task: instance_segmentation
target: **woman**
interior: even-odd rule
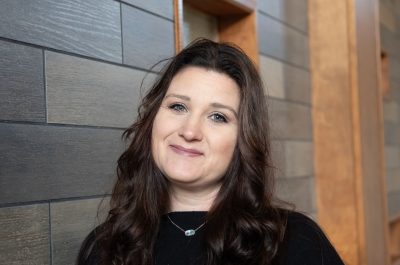
[[[142,102],[137,120],[124,134],[132,143],[118,160],[118,179],[111,198],[111,209],[106,221],[88,236],[82,246],[78,259],[78,264],[279,264],[343,264],[332,246],[315,223],[303,215],[278,208],[273,195],[273,169],[271,162],[267,109],[261,79],[249,58],[237,48],[227,44],[220,44],[207,40],[200,40],[193,43],[173,58]]]

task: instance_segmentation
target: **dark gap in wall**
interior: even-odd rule
[[[122,4],[123,3],[119,2],[120,8],[120,25],[121,41],[121,52],[122,64],[124,61],[124,53],[123,36],[123,26],[122,19],[123,21],[122,14]]]
[[[50,201],[48,204],[48,213],[49,229],[49,251],[50,265],[54,264],[53,263],[53,259],[52,246],[52,241],[51,224],[51,212]]]
[[[105,194],[101,195],[91,195],[87,196],[71,197],[61,198],[57,199],[45,200],[32,201],[22,202],[6,203],[0,204],[0,208],[16,207],[21,206],[25,206],[41,204],[46,204],[62,202],[73,201],[90,199],[105,198],[109,197],[112,195],[110,194]]]
[[[45,53],[44,49],[42,49],[42,53],[43,75],[43,84],[45,104],[44,109],[45,107],[45,121],[47,124],[48,120],[48,114],[47,97],[47,89],[46,72],[46,64]]]
[[[13,124],[32,125],[50,126],[57,127],[67,127],[80,128],[99,129],[115,130],[123,132],[126,128],[111,127],[105,126],[84,125],[72,124],[66,124],[52,123],[42,122],[24,121],[4,120],[0,120],[0,124],[2,123]]]

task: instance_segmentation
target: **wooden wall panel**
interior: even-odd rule
[[[49,237],[49,213],[48,204],[39,204],[35,205],[0,208],[0,248],[1,252],[0,259],[0,264],[15,265],[28,265],[35,264],[48,265],[50,264]]]
[[[352,121],[350,91],[350,83],[348,25],[348,18],[342,15],[348,13],[346,4],[342,1],[329,2],[329,6],[322,1],[311,0],[309,4],[310,8],[310,41],[313,100],[313,117],[315,148],[314,147],[318,211],[318,220],[330,237],[346,264],[356,265],[365,263],[362,250],[364,244],[363,237],[359,235],[363,230],[362,218],[358,221],[359,208],[357,202],[359,194],[356,187],[354,154],[352,136]]]
[[[46,52],[45,56],[46,60],[46,75],[48,118],[48,122],[53,123],[74,124],[115,127],[126,128],[132,124],[136,116],[138,104],[140,100],[140,87],[142,80],[145,76],[146,72],[141,71],[70,56],[51,52]],[[151,74],[147,79],[155,76]]]
[[[77,200],[62,202],[55,202],[50,204],[52,245],[52,265],[74,264],[80,247],[86,236],[96,227],[104,221],[108,211],[109,198],[94,198],[96,199]]]
[[[118,2],[106,0],[61,0],[57,1],[45,0],[34,1],[12,0],[6,0],[0,2],[0,36],[3,37],[44,46],[116,62],[122,62],[121,46],[120,7]]]
[[[383,158],[383,125],[381,99],[379,85],[380,71],[378,70],[380,49],[377,45],[377,10],[375,1],[337,1],[309,0],[311,68],[313,87],[313,119],[315,146],[315,163],[318,210],[318,218],[347,264],[362,265],[388,264],[388,247]]]
[[[122,4],[122,16],[123,38],[123,63],[142,68],[149,69],[155,64],[162,60],[169,58],[174,55],[174,26],[172,21],[163,18],[157,17],[127,5]],[[162,64],[154,69],[159,70]]]
[[[256,11],[254,11],[249,14],[244,15],[232,16],[220,17],[218,21],[219,37],[220,41],[236,43],[251,59],[255,65],[259,65],[259,60],[258,37],[256,27],[257,22],[256,15]]]
[[[303,140],[310,140],[313,138],[311,118],[311,108],[308,106],[300,104],[282,101],[282,100],[273,99],[269,99],[268,103],[270,111],[270,115],[271,135],[273,139],[280,139]]]
[[[42,50],[30,47],[19,45],[12,43],[0,41],[0,119],[7,120],[29,121],[44,122],[46,119],[45,100],[45,96],[43,74],[43,59]]]
[[[307,69],[309,68],[309,57],[308,38],[303,34],[271,18],[260,13],[258,16],[258,36],[259,50],[262,55],[267,55],[301,67]]]
[[[302,68],[294,67],[278,60],[260,55],[260,73],[265,85],[266,95],[271,97],[275,97],[307,104],[310,104],[311,100],[311,94],[310,73]]]
[[[72,127],[13,124],[3,123],[0,127],[0,173],[0,204],[44,200],[59,198],[99,195],[109,192],[115,176],[116,161],[123,149],[120,138],[122,131],[113,129],[82,128]]]
[[[173,20],[173,0],[166,0],[162,1],[156,0],[148,0],[144,1],[142,0],[121,0],[119,1],[125,2],[131,5],[148,11],[158,15],[162,16],[171,20]]]
[[[258,0],[258,9],[264,13],[269,15],[305,33],[308,31],[308,24],[307,17],[308,9],[307,0],[298,0],[294,1],[288,0]]]

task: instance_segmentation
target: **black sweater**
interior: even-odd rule
[[[278,254],[272,263],[275,265],[345,265],[325,235],[316,223],[304,215],[296,212],[293,212],[288,215],[288,221],[283,242],[279,248]],[[195,265],[204,264],[203,234],[203,228],[198,229],[194,236],[185,236],[183,231],[178,228],[164,215],[161,221],[159,233],[155,248],[155,265]],[[174,223],[184,230],[189,229],[194,229],[200,226],[205,218],[206,212],[173,212],[168,215]],[[79,265],[98,265],[98,258],[95,248],[91,253],[86,261],[81,261]],[[85,249],[85,245],[90,246],[95,237],[94,232],[88,235],[82,248]]]

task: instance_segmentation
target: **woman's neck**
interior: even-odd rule
[[[209,190],[203,190],[199,191],[187,190],[177,187],[170,187],[170,211],[208,211],[212,205],[219,191],[219,187]]]

